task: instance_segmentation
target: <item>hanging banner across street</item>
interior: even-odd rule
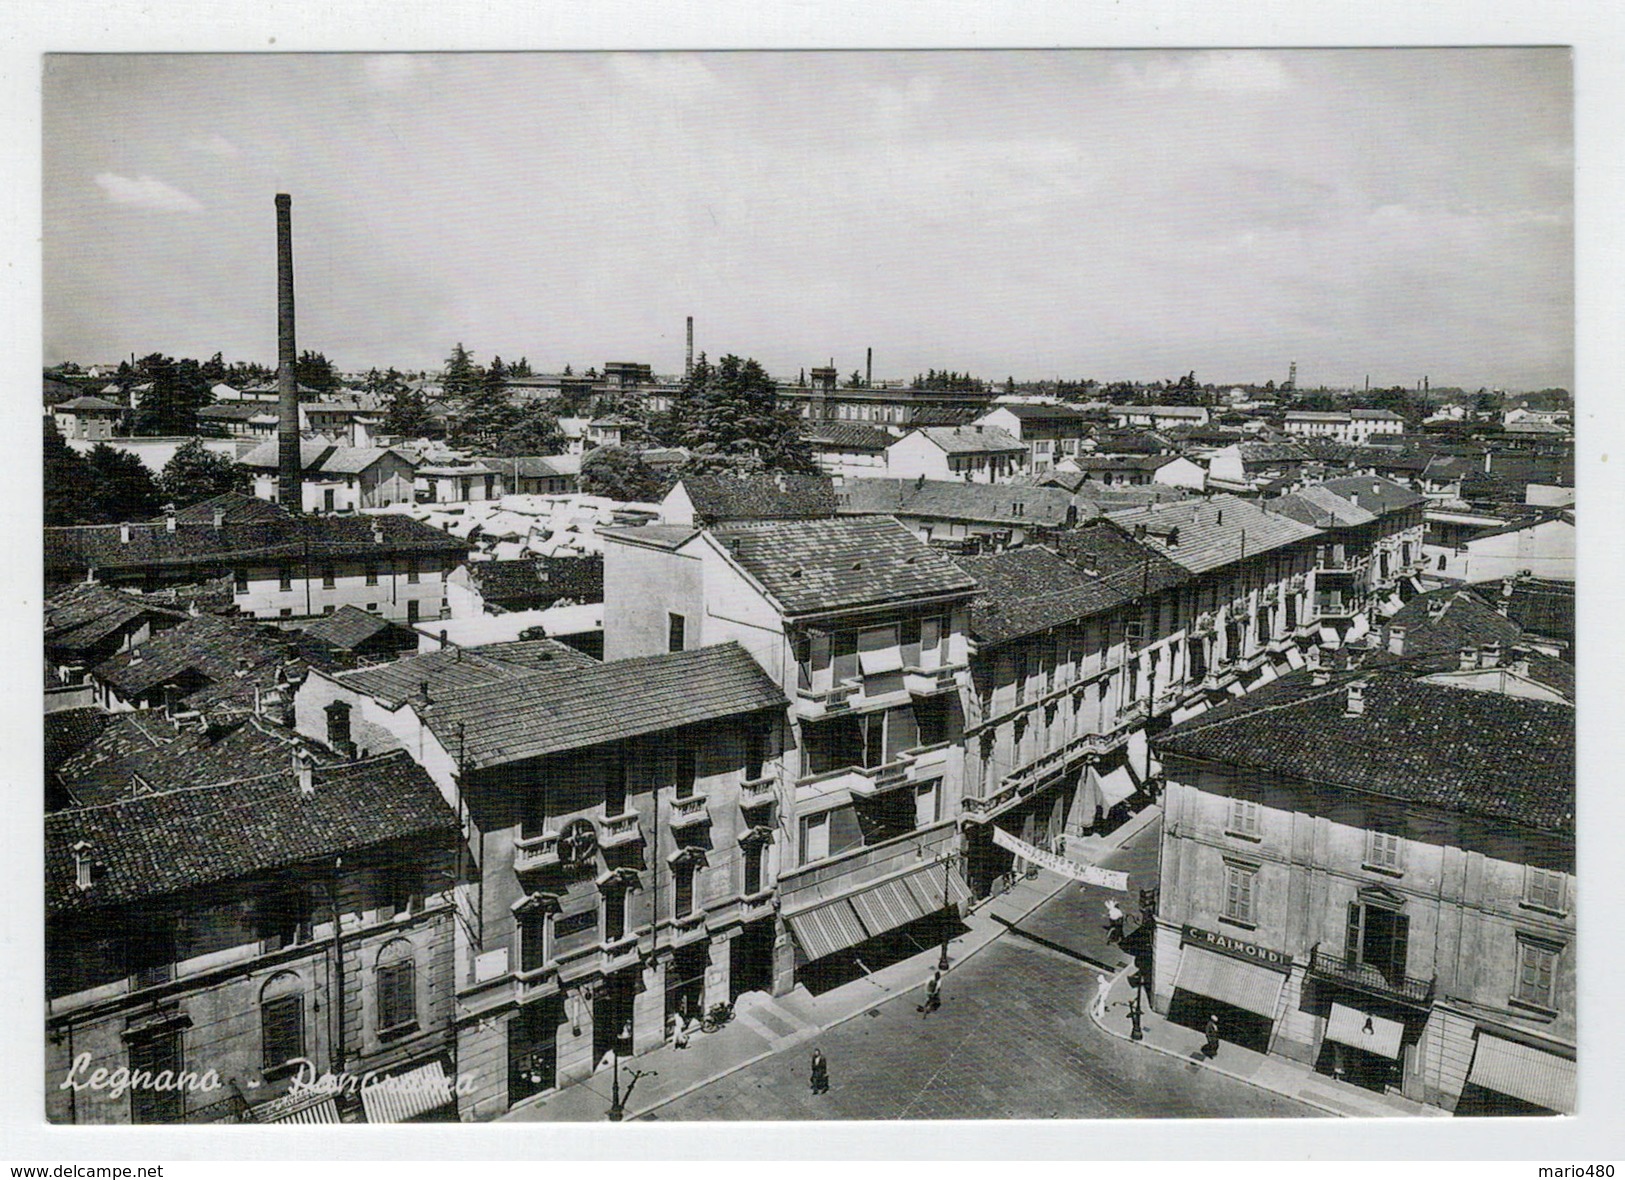
[[[1080,863],[1038,848],[995,826],[992,830],[992,837],[995,843],[1025,859],[1069,878],[1120,892],[1128,892],[1130,878],[1126,872],[1109,870],[1093,865]]]

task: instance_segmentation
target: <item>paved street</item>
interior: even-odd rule
[[[1102,892],[1070,885],[1021,924],[1045,942],[1008,932],[947,977],[942,1011],[924,1018],[916,1010],[920,989],[826,1031],[815,1039],[738,1071],[656,1109],[647,1117],[664,1120],[733,1119],[879,1119],[1189,1117],[1313,1117],[1319,1111],[1104,1034],[1086,1016],[1099,969],[1043,942],[1058,944],[1094,959],[1114,961],[1118,953],[1103,942]],[[1131,871],[1134,886],[1149,885],[1158,830],[1155,824],[1103,863]],[[830,1061],[831,1090],[820,1097],[808,1092],[808,1057],[816,1044]]]

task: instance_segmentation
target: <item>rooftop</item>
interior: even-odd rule
[[[1301,523],[1320,528],[1350,527],[1372,523],[1377,519],[1376,515],[1333,493],[1323,485],[1309,485],[1296,492],[1262,503],[1267,510],[1286,516]]]
[[[459,690],[414,708],[446,749],[455,750],[468,768],[484,768],[785,706],[786,698],[750,655],[735,642],[688,651],[615,661]]]
[[[146,616],[175,620],[185,619],[185,613],[144,602],[139,596],[97,584],[79,583],[53,596],[45,602],[44,639],[46,646],[64,652],[87,651],[129,623]]]
[[[923,518],[959,520],[990,524],[1059,527],[1068,523],[1075,497],[1063,488],[1038,486],[1031,484],[984,484],[950,480],[869,478],[846,480],[839,492],[841,514],[857,515],[874,513]],[[1094,514],[1085,505],[1082,515]]]
[[[94,678],[107,684],[126,699],[143,696],[164,685],[173,683],[182,689],[190,708],[225,702],[251,707],[256,690],[272,687],[292,655],[288,643],[277,631],[250,622],[201,614],[156,633],[131,650],[114,655],[93,669]]]
[[[686,492],[693,506],[695,521],[705,524],[742,520],[796,520],[826,518],[834,516],[836,501],[830,476],[777,472],[745,474],[692,475],[681,478],[678,485]]]
[[[98,397],[88,395],[76,397],[58,404],[54,407],[59,410],[82,411],[120,412],[125,408],[118,404]]]
[[[1575,631],[1575,583],[1527,577],[1520,577],[1474,584],[1467,587],[1482,599],[1492,604],[1505,601],[1509,617],[1531,634],[1549,639],[1572,643]]]
[[[289,520],[292,516],[279,505],[257,497],[230,491],[178,509],[174,514],[178,524],[212,523],[216,510],[223,514],[223,523],[239,523]],[[166,517],[160,516],[150,523],[164,523]]]
[[[398,631],[410,637],[410,630],[347,603],[331,614],[313,620],[303,627],[304,635],[329,646],[352,650],[361,646],[382,633]]]
[[[765,588],[787,615],[796,616],[947,596],[968,596],[975,587],[971,579],[942,554],[931,548],[894,520],[880,515],[812,521],[744,522],[718,526],[711,531],[739,565]]]
[[[1026,446],[1001,428],[993,426],[925,426],[918,429],[919,433],[949,454],[971,454],[1025,452]]]
[[[553,639],[491,643],[474,649],[453,645],[387,663],[336,673],[334,680],[359,693],[376,698],[390,708],[396,708],[427,686],[431,700],[455,690],[508,683],[532,674],[593,665],[597,661]]]
[[[1202,573],[1321,535],[1321,530],[1264,510],[1250,502],[1225,493],[1202,500],[1188,500],[1113,511],[1108,518],[1135,533],[1144,525],[1146,545],[1193,573]]]
[[[287,764],[228,782],[179,788],[110,803],[55,812],[45,818],[46,905],[48,918],[60,918],[305,864],[402,839],[456,840],[459,823],[429,776],[401,751],[351,764],[314,769],[314,795],[301,795],[290,755]],[[74,846],[86,842],[94,869],[90,889],[77,888]]]
[[[893,436],[882,430],[859,423],[836,420],[822,420],[805,423],[802,428],[802,439],[812,443],[823,444],[832,449],[859,450],[878,452],[883,451],[895,441]]]
[[[1152,741],[1162,755],[1178,755],[1292,776],[1358,793],[1377,795],[1489,820],[1515,823],[1573,840],[1575,811],[1575,712],[1571,706],[1429,684],[1397,672],[1369,671],[1339,674],[1317,687],[1308,671],[1294,673],[1170,729]],[[1345,716],[1349,681],[1364,680],[1364,714]]]
[[[1425,504],[1424,497],[1393,481],[1377,476],[1351,476],[1328,480],[1322,485],[1326,490],[1380,516]]]

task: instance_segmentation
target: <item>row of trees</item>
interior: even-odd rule
[[[44,513],[46,525],[102,524],[149,519],[169,503],[179,509],[227,492],[248,490],[248,473],[227,457],[207,450],[196,439],[179,448],[156,479],[136,455],[100,443],[84,456],[72,449],[52,427],[44,431]]]

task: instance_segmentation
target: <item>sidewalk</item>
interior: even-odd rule
[[[898,996],[922,987],[937,964],[938,952],[934,947],[815,997],[800,985],[782,997],[749,992],[737,1002],[734,1020],[713,1034],[693,1033],[685,1050],[669,1045],[621,1061],[620,1082],[626,1120],[640,1117],[686,1094],[774,1054],[804,1044],[826,1030],[861,1015]],[[1053,873],[1041,872],[1036,878],[1019,880],[1009,891],[983,902],[963,919],[968,931],[950,942],[950,972],[1021,921],[1072,882]],[[589,1078],[517,1105],[500,1119],[514,1121],[604,1121],[613,1097],[613,1071],[603,1068]],[[1152,805],[1107,836],[1071,842],[1068,855],[1092,861],[1122,844],[1160,816],[1160,809]],[[643,1074],[633,1082],[634,1070]]]
[[[1168,1021],[1145,1004],[1141,1020],[1141,1046],[1276,1093],[1338,1117],[1448,1116],[1448,1112],[1392,1094],[1378,1093],[1316,1073],[1309,1065],[1284,1058],[1262,1054],[1224,1040],[1214,1060],[1201,1055],[1204,1033]],[[1127,982],[1131,969],[1125,969],[1113,980],[1104,1017],[1090,1016],[1101,1030],[1122,1040],[1132,1040],[1129,1013],[1132,990]]]

